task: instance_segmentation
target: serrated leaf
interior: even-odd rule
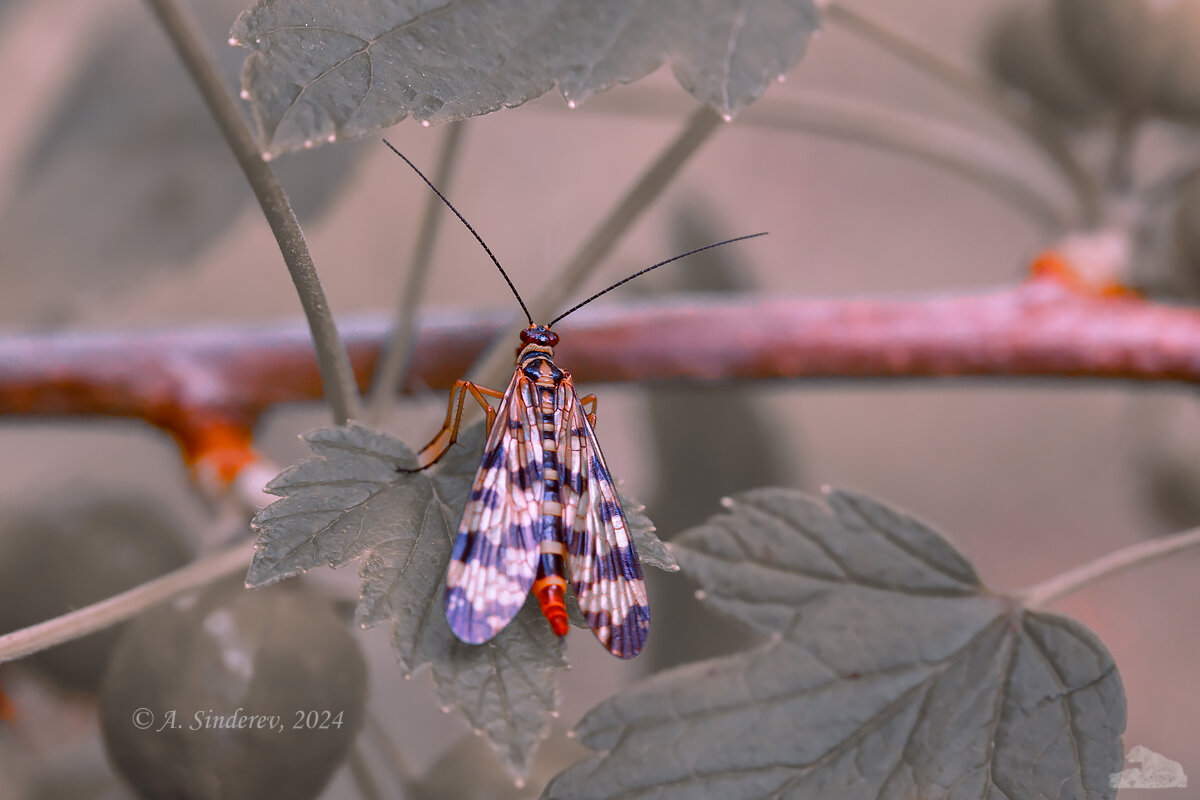
[[[562,640],[554,636],[534,603],[527,603],[515,620],[494,639],[481,647],[462,644],[450,631],[443,609],[444,578],[453,542],[483,449],[483,423],[466,430],[435,471],[397,472],[417,465],[412,452],[399,440],[357,425],[315,431],[304,438],[317,456],[284,471],[266,489],[284,498],[260,511],[253,524],[261,532],[247,582],[256,587],[321,565],[340,566],[365,556],[360,572],[363,582],[357,620],[366,627],[390,620],[394,650],[406,673],[430,664],[442,704],[458,709],[488,740],[514,776],[523,776],[559,702],[554,670],[566,665]],[[639,512],[630,528],[651,553],[665,548],[652,534],[653,525]]]
[[[626,520],[632,541],[642,564],[670,572],[679,572],[679,565],[666,544],[655,535],[656,526],[644,512],[645,506],[619,492],[618,496],[626,516]]]
[[[529,598],[517,618],[492,640],[480,646],[464,645],[451,633],[443,615],[438,620],[446,635],[438,640],[445,650],[432,660],[434,678],[441,700],[447,704],[456,704],[475,730],[486,736],[513,777],[522,778],[527,774],[538,744],[548,733],[552,718],[560,700],[555,671],[567,666],[562,639],[554,635],[542,616],[535,600]]]
[[[303,437],[316,456],[286,470],[267,485],[266,490],[284,498],[259,511],[251,525],[261,532],[246,582],[254,588],[320,566],[340,567],[386,541],[411,540],[413,548],[420,540],[431,538],[420,523],[433,496],[433,479],[423,473],[400,473],[397,469],[417,466],[412,452],[400,441],[354,424],[341,428],[320,429]]]
[[[673,548],[685,571],[700,581],[707,602],[771,637],[752,650],[663,672],[591,710],[576,728],[582,742],[605,752],[567,770],[552,782],[545,797],[578,800],[625,797],[676,798],[1096,798],[1113,796],[1108,776],[1121,768],[1125,701],[1116,667],[1102,643],[1077,621],[1032,611],[984,589],[967,561],[931,528],[862,495],[833,491],[826,506],[795,491],[760,490],[736,496],[726,513],[676,539]]]
[[[813,0],[497,0],[419,0],[406,4],[353,0],[331,4],[318,0],[260,0],[233,25],[232,38],[251,51],[243,71],[243,89],[250,94],[266,152],[274,154],[337,138],[365,136],[410,116],[439,123],[519,105],[541,95],[557,84],[565,99],[574,103],[614,86],[636,81],[669,60],[682,87],[723,114],[732,115],[759,96],[771,80],[788,72],[799,60],[818,20]]]
[[[732,514],[722,515],[676,539],[677,546],[688,550],[684,568],[702,587],[707,604],[763,633],[778,633],[788,628],[799,607],[836,585],[854,585],[894,592],[899,603],[904,598],[972,597],[982,590],[969,564],[937,533],[860,495],[841,492],[831,494],[828,505],[799,493],[763,490],[741,494]]]
[[[259,512],[253,524],[262,531],[247,582],[256,586],[324,564],[337,567],[365,555],[358,621],[367,626],[391,620],[393,647],[402,666],[409,674],[427,663],[433,670],[442,705],[459,710],[473,727],[482,731],[507,767],[516,775],[523,774],[559,700],[552,670],[565,664],[563,649],[535,609],[526,609],[513,624],[487,645],[473,647],[461,644],[449,629],[442,607],[444,577],[453,542],[482,448],[482,424],[468,428],[435,472],[403,473],[396,468],[416,466],[412,452],[398,440],[357,425],[315,431],[304,438],[318,456],[285,471],[266,488],[284,498]]]

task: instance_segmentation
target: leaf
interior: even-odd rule
[[[337,138],[366,136],[412,115],[422,121],[444,122],[520,105],[557,86],[571,105],[616,85],[634,82],[670,60],[679,83],[699,100],[730,116],[761,95],[770,81],[788,72],[799,60],[818,21],[814,0],[490,0],[417,0],[407,3],[379,3],[372,0],[347,0],[333,5],[319,0],[260,0],[235,22],[230,38],[251,51],[243,69],[243,88],[251,96],[264,150],[272,155]]]
[[[663,672],[592,709],[575,729],[583,744],[604,752],[566,770],[549,785],[545,797],[578,800],[624,797],[681,798],[1112,798],[1108,776],[1121,768],[1125,702],[1118,672],[1104,645],[1077,621],[1028,610],[983,588],[968,562],[934,530],[863,495],[833,491],[824,505],[793,490],[767,489],[743,493],[729,503],[729,511],[677,538],[672,546],[683,568],[700,582],[707,603],[769,637],[765,643],[748,651]]]
[[[655,535],[656,526],[644,512],[645,506],[619,492],[618,497],[625,512],[627,525],[636,551],[642,564],[670,572],[678,572],[680,568],[675,558],[666,544]]]
[[[259,512],[253,524],[261,532],[246,583],[256,587],[323,565],[340,566],[365,556],[360,572],[363,582],[357,620],[365,627],[391,621],[393,647],[406,674],[430,664],[442,705],[458,709],[488,740],[514,776],[523,777],[560,701],[554,671],[567,665],[562,641],[553,635],[534,602],[528,602],[511,625],[484,646],[463,645],[450,631],[443,609],[444,578],[453,543],[483,448],[483,426],[478,424],[466,430],[435,471],[397,472],[417,465],[412,452],[398,440],[357,425],[315,431],[304,437],[317,456],[285,471],[266,487],[283,498]],[[639,515],[636,534],[650,552],[666,552],[645,515]]]
[[[527,782],[515,784],[485,752],[485,744],[475,737],[466,736],[442,754],[423,776],[409,780],[404,797],[408,800],[534,800],[551,777],[586,754],[585,748],[565,736],[550,736],[539,750]]]
[[[436,615],[436,627],[445,631],[438,639],[444,649],[432,661],[435,682],[442,702],[447,705],[457,705],[476,731],[488,738],[501,760],[516,779],[527,775],[539,742],[547,735],[560,701],[556,670],[567,666],[562,639],[554,635],[542,616],[535,600],[531,596],[515,619],[491,641],[479,646],[463,644],[450,631],[443,614]]]
[[[354,424],[341,428],[320,429],[303,437],[316,456],[284,471],[264,488],[284,498],[259,511],[251,525],[261,531],[246,582],[253,588],[321,566],[340,567],[387,542],[407,541],[414,551],[421,540],[434,538],[421,523],[434,496],[434,479],[423,473],[401,473],[396,470],[417,466],[412,452],[399,441]]]
[[[254,197],[178,56],[141,8],[115,8],[84,53],[41,129],[27,133],[34,145],[15,178],[15,187],[0,212],[0,262],[7,265],[6,317],[46,322],[68,319],[93,298],[82,290],[117,292],[147,274],[191,266],[249,207]],[[353,174],[352,166],[361,148],[349,147],[282,162],[279,176],[303,221],[310,224],[331,202]],[[228,22],[243,4],[237,0],[210,0],[194,9],[235,95],[241,53],[226,44]]]

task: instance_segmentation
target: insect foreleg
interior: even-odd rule
[[[486,398],[502,399],[503,392],[476,385],[464,379],[458,379],[450,392],[446,416],[442,427],[432,440],[420,450],[417,457],[420,466],[414,469],[397,469],[401,472],[417,472],[428,468],[439,461],[456,441],[460,426],[466,398],[469,393],[485,411],[487,428],[489,431],[495,421],[496,411]]]

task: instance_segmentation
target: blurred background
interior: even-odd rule
[[[845,486],[868,492],[928,520],[955,540],[994,590],[1016,590],[1127,544],[1200,522],[1200,417],[1193,394],[1180,387],[1010,381],[764,384],[698,390],[650,386],[587,386],[603,395],[598,428],[610,466],[630,495],[646,503],[664,538],[716,511],[721,496],[756,485]],[[0,328],[3,332],[168,328],[300,319],[299,305],[276,245],[240,173],[146,8],[132,0],[5,0],[0,3],[0,74],[7,74],[0,126]],[[1000,200],[960,177],[878,149],[754,124],[749,113],[715,133],[590,280],[588,292],[689,247],[764,229],[772,235],[673,266],[621,290],[625,299],[678,290],[760,293],[765,296],[849,296],[957,292],[1014,283],[1046,242],[1043,231]],[[695,103],[664,70],[570,111],[557,95],[468,122],[449,197],[481,233],[527,297],[557,270],[680,128]],[[68,609],[24,619],[11,610],[91,581],[95,560],[71,545],[32,572],[23,532],[66,527],[76,537],[94,536],[97,516],[80,498],[132,497],[124,513],[159,521],[114,523],[112,529],[175,528],[184,548],[168,546],[141,581],[219,543],[194,540],[205,515],[169,436],[130,422],[12,420],[0,427],[0,565],[9,629]],[[398,297],[428,190],[375,137],[284,157],[274,162],[300,216],[333,309],[340,318],[390,311]],[[1200,694],[1189,688],[1200,654],[1194,621],[1200,602],[1200,554],[1188,553],[1090,587],[1055,606],[1095,630],[1114,654],[1128,694],[1127,748],[1143,744],[1200,777]],[[109,777],[97,736],[94,675],[72,680],[21,662],[0,670],[21,716],[0,730],[0,797],[129,797]],[[958,125],[1038,159],[1021,139],[985,112],[844,30],[831,26],[814,39],[802,64],[760,103],[813,95],[853,96]],[[562,676],[564,731],[589,707],[647,671],[732,649],[739,635],[701,613],[684,578],[668,576],[654,582],[655,628],[647,655],[620,665],[580,634],[569,644],[574,668]],[[355,633],[368,661],[370,705],[415,775],[423,773],[469,732],[459,719],[441,714],[427,675],[403,681],[382,629]],[[936,0],[863,0],[859,5],[959,61],[977,64],[999,2],[969,4]],[[429,307],[513,308],[508,290],[468,233],[444,219],[427,294]],[[281,465],[306,457],[296,434],[329,423],[322,407],[279,408],[259,430],[259,446]],[[440,392],[401,402],[384,427],[413,445],[425,442],[439,424],[445,400]],[[224,42],[242,2],[211,0],[195,4],[232,83],[245,53]],[[446,130],[405,121],[386,135],[428,174]],[[1164,125],[1149,130],[1137,152],[1138,165],[1156,165],[1187,149],[1187,130]],[[351,601],[358,593],[353,569],[306,578]],[[323,797],[356,797],[343,771]],[[1077,134],[1081,153],[1101,156],[1087,131]],[[83,782],[64,790],[49,777],[71,773]]]

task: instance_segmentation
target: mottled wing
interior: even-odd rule
[[[566,535],[567,565],[571,584],[584,617],[599,640],[610,652],[621,658],[631,658],[641,651],[647,639],[649,626],[648,598],[638,556],[631,540],[625,515],[593,430],[572,387],[562,417],[568,423],[560,429],[559,449],[562,454],[563,526]]]
[[[539,548],[538,531],[544,489],[542,444],[533,384],[518,370],[499,404],[456,540],[446,578],[445,605],[447,621],[458,638],[474,645],[488,641],[511,621],[524,604],[535,578]]]

